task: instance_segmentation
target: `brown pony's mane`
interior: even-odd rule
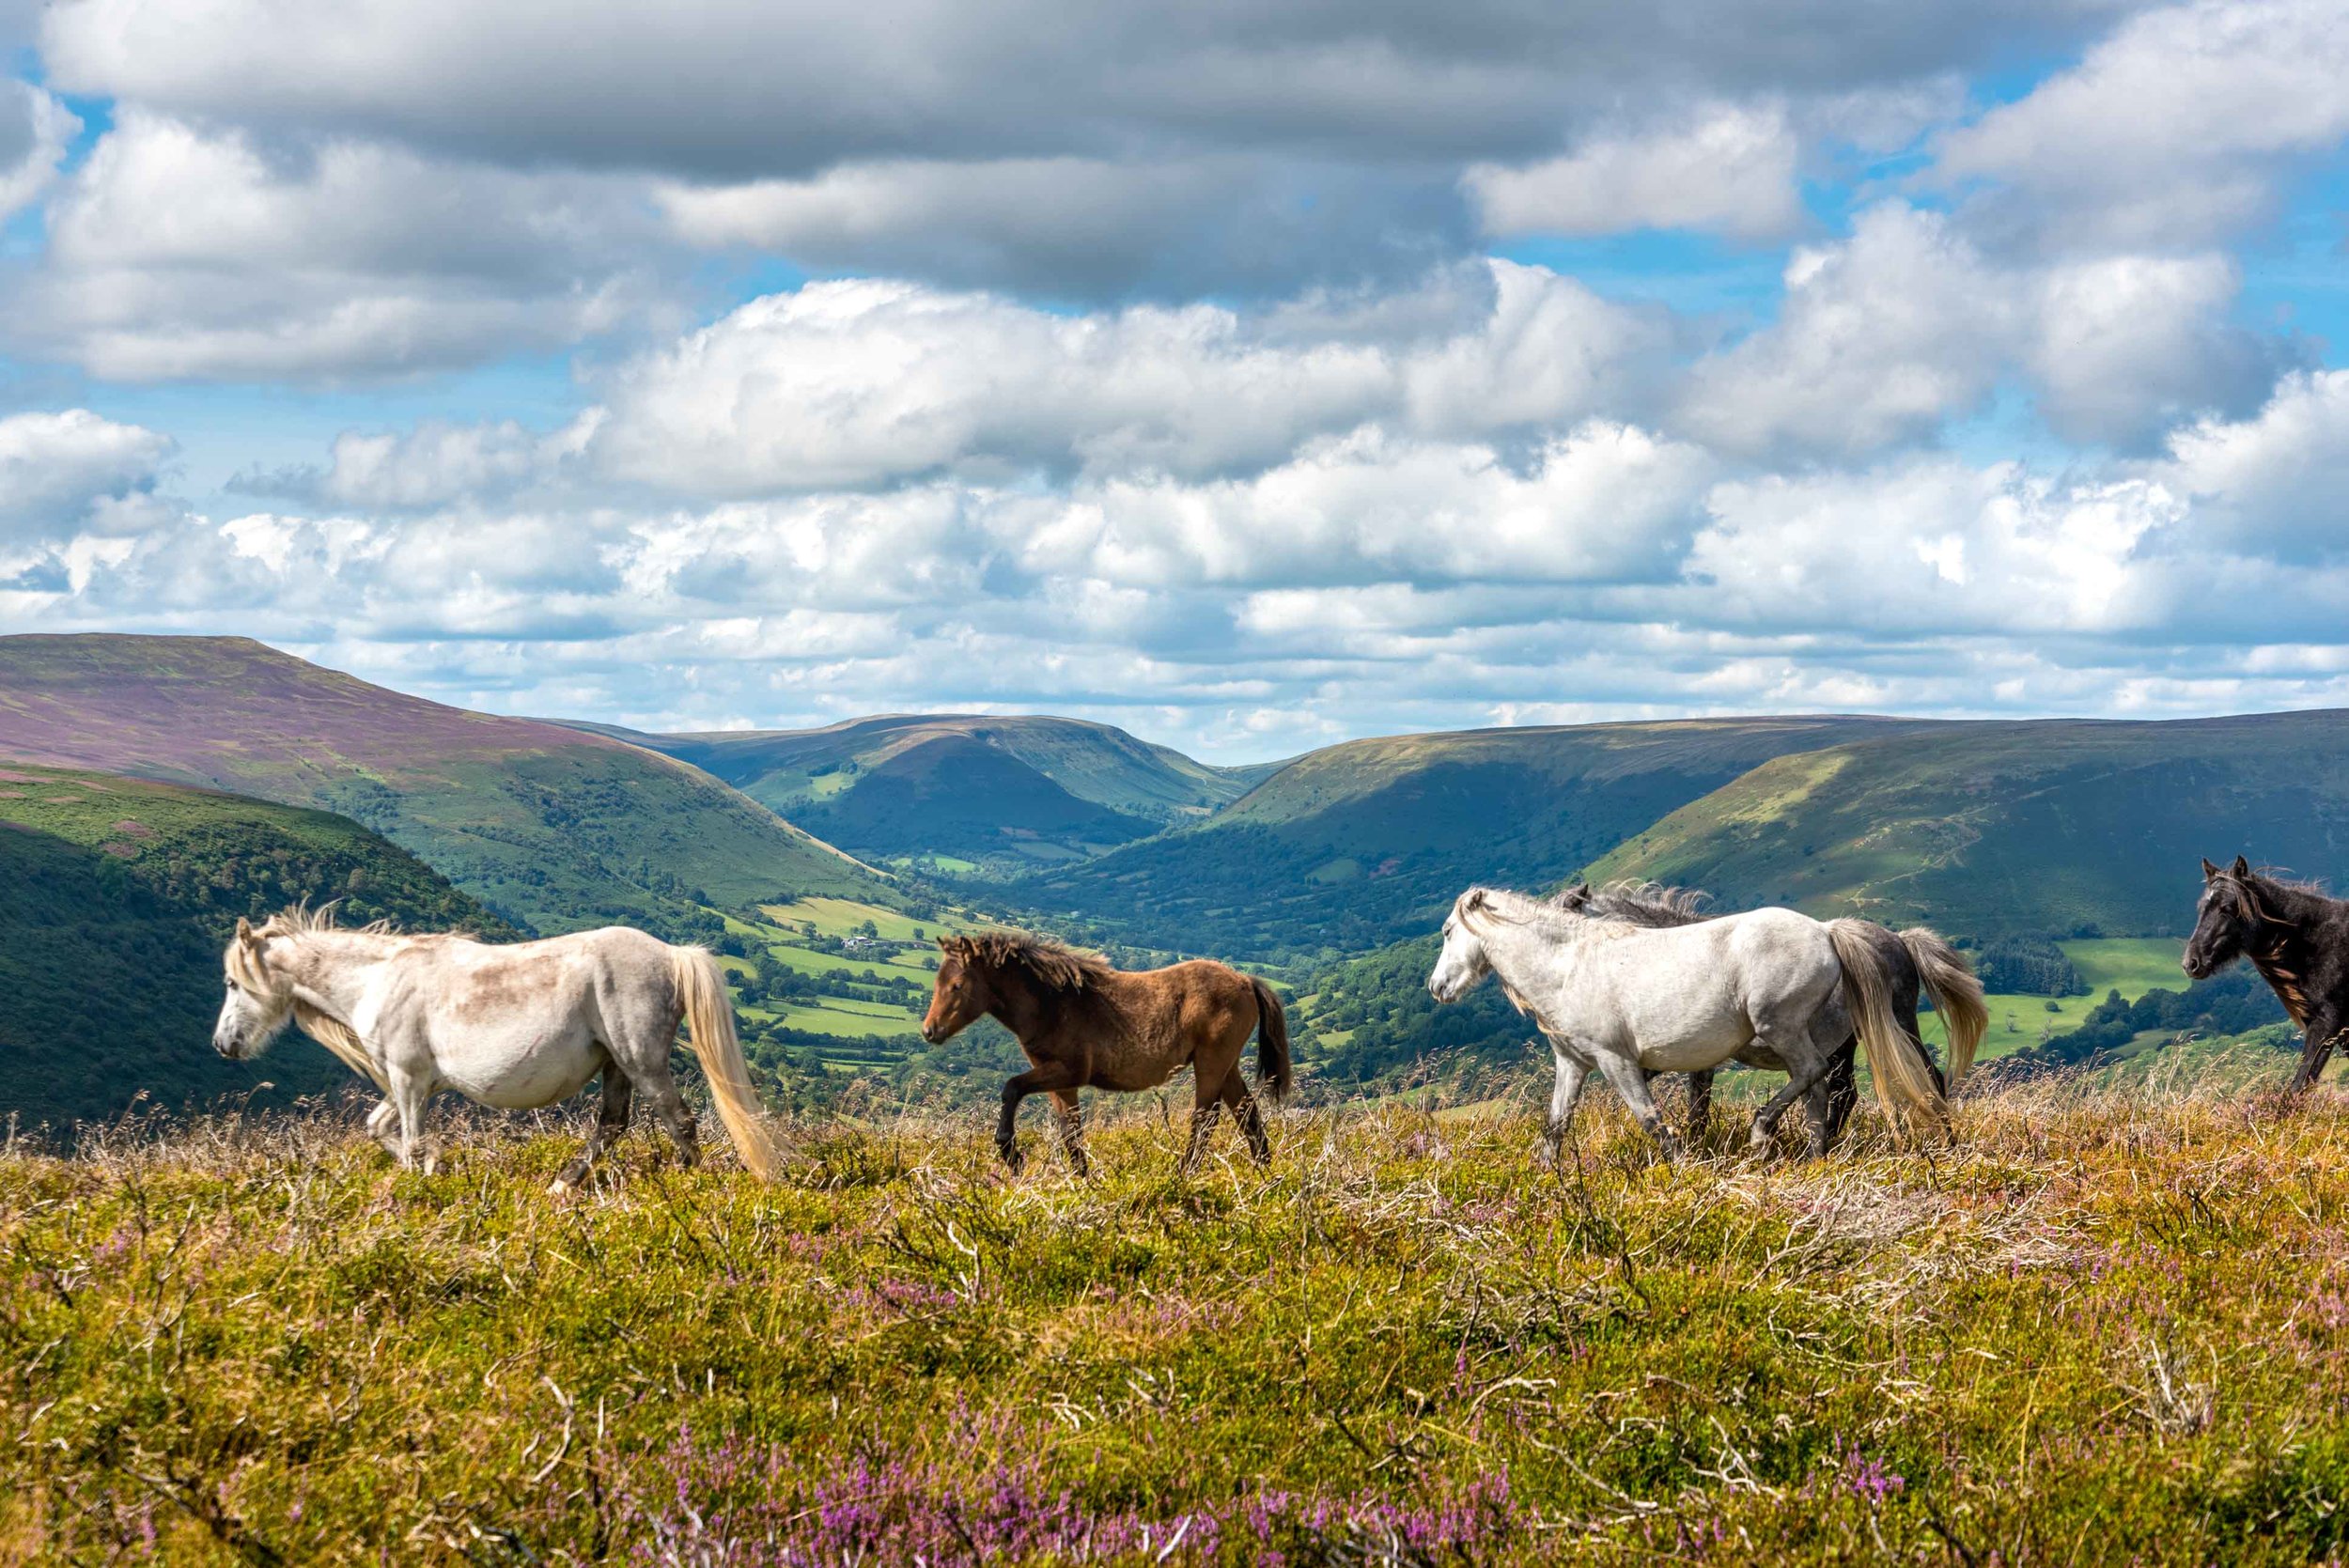
[[[1053,941],[1009,931],[992,931],[972,936],[957,936],[944,939],[945,950],[986,970],[997,972],[1015,968],[1023,969],[1043,987],[1057,993],[1077,993],[1114,973],[1112,967],[1097,955],[1079,952]]]

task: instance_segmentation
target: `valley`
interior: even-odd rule
[[[662,735],[477,714],[402,695],[235,638],[0,638],[0,764],[30,779],[84,778],[234,825],[171,840],[183,896],[134,914],[103,891],[156,851],[31,818],[65,810],[27,784],[1,802],[0,871],[44,893],[17,902],[19,922],[88,889],[76,941],[137,945],[174,921],[179,952],[121,1043],[125,1079],[196,1099],[230,1081],[186,1065],[212,992],[221,919],[339,888],[322,863],[288,850],[268,877],[239,846],[301,822],[372,863],[391,856],[425,877],[385,911],[425,924],[454,909],[486,929],[553,932],[620,921],[717,949],[734,985],[747,1050],[771,1099],[808,1109],[964,1100],[1019,1064],[1016,1047],[991,1023],[937,1048],[918,1037],[940,934],[1007,923],[1099,948],[1128,968],[1206,954],[1266,974],[1292,999],[1299,1061],[1331,1092],[1383,1090],[1523,1065],[1527,1028],[1490,989],[1438,1009],[1422,987],[1442,911],[1472,881],[1548,890],[1575,877],[1652,877],[1705,887],[1723,911],[1766,902],[1939,927],[1964,943],[2017,943],[2068,970],[2061,994],[1997,990],[1985,1057],[2061,1048],[2108,1001],[2184,990],[2174,961],[2199,854],[2239,850],[2320,877],[2349,862],[2349,715],[2322,711],[2157,723],[1948,722],[1816,715],[1471,731],[1358,740],[1250,768],[1210,767],[1102,724],[1034,716],[887,715],[810,730]],[[18,1086],[10,1108],[68,1119],[118,1104]],[[0,1001],[0,1023],[28,1040],[54,1024],[30,1002]],[[334,1074],[290,1068],[272,1081],[325,1088]]]

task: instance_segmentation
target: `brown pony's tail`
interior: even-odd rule
[[[1866,1056],[1878,1102],[1896,1128],[1912,1122],[1932,1131],[1947,1132],[1947,1102],[1935,1084],[1922,1050],[1912,1042],[1891,1008],[1889,972],[1867,933],[1871,923],[1840,918],[1825,924],[1843,974],[1846,1006]]]
[[[1269,1096],[1277,1102],[1286,1096],[1292,1085],[1292,1069],[1284,1011],[1279,1000],[1264,981],[1251,977],[1250,983],[1260,1011],[1258,1063],[1260,1088],[1268,1085]]]
[[[1947,1085],[1953,1094],[1968,1071],[1988,1023],[1983,987],[1963,955],[1934,931],[1920,926],[1897,933],[1918,969],[1921,983],[1943,1019],[1949,1041]]]
[[[765,1126],[759,1099],[747,1073],[722,970],[707,950],[697,947],[671,947],[671,968],[689,1038],[721,1119],[745,1166],[761,1180],[770,1179],[779,1162],[777,1150]]]

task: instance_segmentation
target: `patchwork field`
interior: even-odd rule
[[[0,1150],[1,1560],[219,1563],[1258,1562],[1398,1563],[1544,1561],[2308,1562],[2340,1551],[2349,1531],[2349,1100],[2326,1091],[2295,1112],[2244,1101],[2224,1074],[2129,1086],[2043,1085],[1967,1102],[1957,1147],[1925,1159],[1866,1132],[1853,1152],[1816,1165],[1717,1157],[1659,1168],[1609,1101],[1593,1102],[1562,1173],[1532,1168],[1532,1115],[1359,1104],[1280,1115],[1268,1172],[1221,1157],[1192,1182],[1174,1175],[1176,1136],[1147,1098],[1094,1133],[1100,1179],[1002,1175],[976,1123],[804,1126],[775,1186],[719,1166],[686,1173],[641,1134],[621,1144],[605,1185],[568,1208],[543,1196],[578,1127],[481,1119],[440,1175],[396,1174],[346,1120],[254,1118],[91,1145],[74,1160]]]

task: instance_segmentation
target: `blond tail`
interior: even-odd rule
[[[1930,929],[1919,927],[1898,933],[1918,970],[1921,984],[1943,1020],[1949,1042],[1947,1085],[1953,1094],[1968,1072],[1988,1024],[1983,988],[1962,954]]]
[[[1947,1104],[1934,1081],[1921,1048],[1912,1043],[1891,1008],[1889,974],[1868,936],[1868,923],[1853,920],[1827,922],[1827,930],[1843,973],[1846,1004],[1866,1056],[1878,1102],[1896,1128],[1914,1124],[1933,1132],[1947,1131]]]
[[[761,1180],[770,1179],[779,1162],[778,1152],[766,1127],[760,1102],[748,1075],[723,972],[707,950],[697,947],[671,948],[673,976],[691,1042],[716,1109],[744,1165]]]

